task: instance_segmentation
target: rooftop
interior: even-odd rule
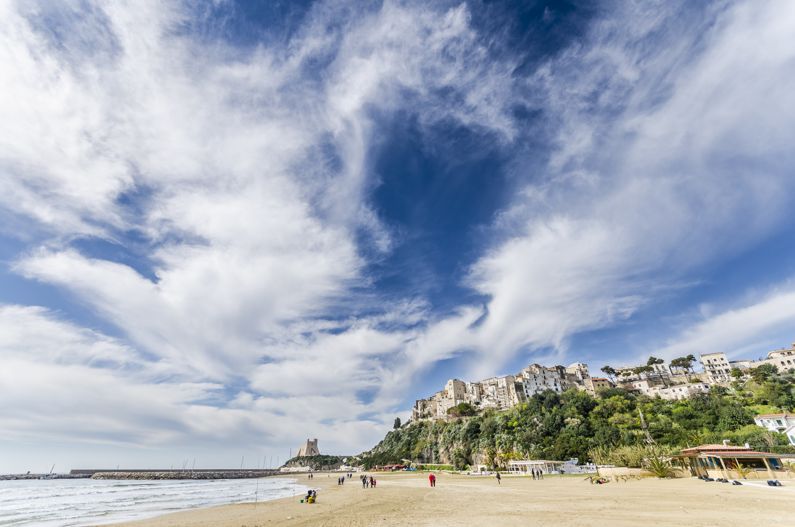
[[[682,449],[682,453],[693,453],[709,451],[710,452],[751,452],[750,447],[719,444],[706,444],[700,446]]]

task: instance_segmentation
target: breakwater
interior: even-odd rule
[[[42,480],[65,479],[80,479],[89,478],[91,474],[33,474],[28,473],[24,474],[0,474],[0,481],[31,480]]]
[[[210,469],[188,470],[173,469],[163,470],[105,470],[77,469],[70,471],[71,475],[103,480],[206,480],[262,478],[279,474],[278,470],[272,469]]]

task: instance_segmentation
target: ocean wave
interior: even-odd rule
[[[78,527],[86,525],[144,518],[179,510],[253,501],[266,501],[305,493],[306,487],[291,480],[271,478],[263,478],[258,480],[198,480],[138,481],[123,482],[111,480],[58,480],[15,482],[0,482],[0,527],[40,526],[45,527]]]

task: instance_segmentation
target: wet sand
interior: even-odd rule
[[[310,505],[299,503],[299,497],[254,504],[241,504],[181,512],[142,521],[118,524],[127,527],[178,527],[349,526],[547,526],[687,526],[691,527],[738,526],[795,526],[795,481],[782,488],[746,485],[739,486],[689,479],[666,480],[648,479],[593,485],[578,476],[548,476],[541,482],[531,478],[504,476],[499,486],[494,478],[438,474],[437,488],[429,488],[426,474],[409,473],[375,474],[378,485],[373,489],[363,489],[356,475],[343,486],[336,486],[336,475],[318,474],[313,481],[299,476],[298,482],[318,488],[318,503]]]

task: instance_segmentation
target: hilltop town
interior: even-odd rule
[[[496,376],[473,383],[451,378],[442,390],[425,399],[416,400],[412,413],[412,420],[439,419],[469,414],[485,409],[505,410],[521,404],[534,395],[547,391],[561,393],[571,388],[585,391],[594,396],[603,390],[616,387],[649,396],[670,400],[684,399],[697,394],[709,392],[711,386],[729,384],[732,380],[747,378],[754,369],[765,366],[784,372],[795,368],[795,342],[791,347],[771,351],[763,358],[756,360],[729,360],[724,352],[700,354],[701,371],[695,371],[696,360],[693,354],[668,361],[650,356],[646,364],[613,368],[607,364],[599,370],[607,377],[593,377],[587,364],[577,362],[566,367],[559,365],[548,367],[533,363],[514,375]]]

